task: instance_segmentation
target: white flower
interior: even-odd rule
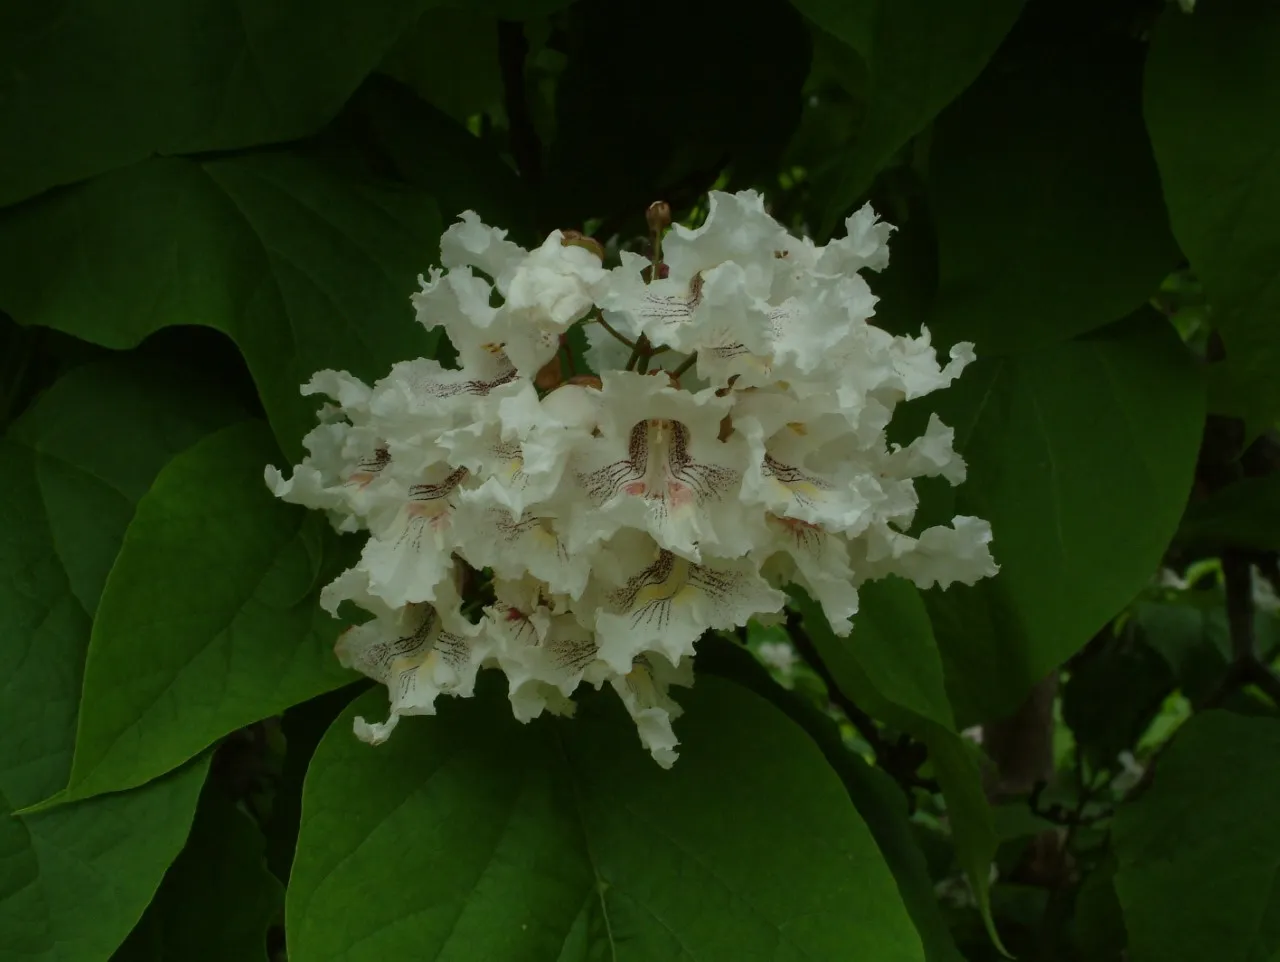
[[[705,559],[698,564],[667,550],[657,549],[647,558],[634,549],[627,552],[638,560],[620,584],[597,587],[591,598],[598,606],[594,621],[601,660],[621,673],[644,651],[659,651],[673,664],[694,653],[694,644],[706,629],[731,628],[746,623],[755,613],[781,610],[785,597],[759,576],[756,563],[746,559]]]
[[[927,335],[896,337],[872,324],[876,299],[859,271],[887,265],[889,228],[866,206],[846,220],[847,236],[823,246],[793,236],[768,214],[761,195],[712,193],[706,223],[692,230],[677,225],[665,239],[665,274],[632,253],[606,271],[592,243],[557,232],[527,251],[468,211],[441,238],[442,268],[430,270],[411,299],[421,325],[444,330],[459,360],[458,370],[427,359],[405,359],[371,387],[343,372],[319,371],[302,390],[331,397],[305,441],[307,456],[288,478],[268,467],[267,484],[282,498],[326,511],[339,530],[370,532],[358,562],[321,593],[327,611],[349,601],[374,616],[339,639],[338,658],[387,687],[391,706],[386,722],[356,721],[358,737],[377,744],[408,714],[431,714],[439,695],[471,695],[478,670],[490,666],[505,673],[513,715],[526,723],[544,713],[571,715],[579,686],[612,687],[634,720],[641,742],[663,767],[676,760],[678,707],[671,688],[691,684],[695,646],[705,631],[779,621],[787,585],[800,585],[819,603],[835,631],[847,635],[858,612],[858,585],[893,573],[930,588],[994,575],[987,522],[969,516],[913,534],[917,477],[940,476],[957,485],[967,476],[951,430],[934,416],[922,436],[900,447],[885,435],[897,403],[947,387],[973,359],[972,345],[958,344],[941,364]],[[583,324],[595,377],[552,362],[573,326]],[[473,620],[463,616],[461,586],[488,583],[494,600]],[[789,669],[795,652],[780,642],[760,654]]]
[[[358,588],[358,580],[345,576],[354,599],[376,615],[373,620],[344,632],[334,647],[340,662],[387,686],[392,704],[387,722],[371,723],[360,717],[355,720],[356,736],[374,745],[386,740],[403,715],[435,714],[435,700],[441,693],[464,697],[472,695],[477,672],[488,651],[489,641],[460,614],[456,596],[433,606],[421,602],[392,608]],[[332,593],[328,601],[337,604]]]
[[[647,531],[662,547],[698,561],[702,549],[715,549],[730,556],[745,553],[752,546],[734,526],[740,513],[736,493],[748,453],[739,438],[720,440],[721,425],[733,402],[708,390],[694,394],[672,388],[666,375],[643,376],[632,372],[608,372],[599,393],[599,437],[587,437],[577,450],[572,463],[576,485],[566,527],[570,552],[591,547],[624,527]]]

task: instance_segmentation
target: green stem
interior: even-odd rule
[[[634,351],[636,348],[636,343],[627,338],[610,325],[603,317],[602,313],[597,313],[594,320],[603,327],[609,334],[629,348]]]
[[[696,351],[688,356],[679,366],[670,372],[672,376],[678,379],[679,377],[693,367],[697,359]]]
[[[637,362],[643,361],[644,366],[640,369],[642,374],[647,367],[648,358],[651,353],[650,346],[647,337],[642,334],[635,344],[631,355],[628,361],[625,370],[630,371],[637,369]]]

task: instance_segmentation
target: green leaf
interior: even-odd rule
[[[356,696],[372,685],[366,678],[357,682],[329,692],[292,707],[285,712],[280,722],[280,732],[285,742],[284,756],[272,799],[270,815],[264,827],[267,838],[266,859],[269,867],[276,877],[287,884],[293,862],[301,819],[302,796],[306,771],[323,736],[334,720]]]
[[[1148,58],[1144,91],[1145,115],[1160,172],[1173,231],[1205,289],[1212,308],[1212,324],[1221,332],[1233,379],[1272,420],[1280,410],[1280,386],[1274,373],[1280,361],[1280,336],[1274,320],[1280,312],[1280,170],[1280,126],[1272,122],[1280,91],[1274,56],[1280,43],[1280,8],[1260,0],[1217,0],[1200,6],[1191,17],[1171,7],[1157,25]]]
[[[993,579],[926,595],[960,726],[1010,715],[1030,688],[1079,649],[1138,593],[1158,566],[1178,522],[1192,482],[1204,417],[1203,385],[1189,353],[1163,318],[1144,315],[1073,341],[1014,356],[980,359],[949,389],[930,397],[932,407],[956,432],[956,444],[968,463],[968,478],[948,505],[948,491],[921,500],[935,520],[956,513],[986,518],[993,528],[992,552],[1003,570]]]
[[[283,886],[265,867],[263,836],[250,817],[219,789],[209,784],[202,795],[186,845],[170,867],[152,904],[111,961],[117,962],[267,962],[267,930],[283,908]]]
[[[531,192],[496,150],[436,108],[420,99],[408,87],[387,77],[375,76],[362,86],[350,103],[350,110],[356,114],[384,152],[400,178],[431,193],[443,217],[452,220],[465,210],[475,210],[485,222],[509,230],[513,240],[532,246],[541,241],[534,230]]]
[[[1021,0],[804,0],[792,0],[803,13],[828,32],[843,41],[865,61],[872,79],[865,118],[851,150],[843,159],[828,195],[829,212],[820,233],[829,234],[844,213],[868,190],[875,176],[908,140],[918,133],[977,77],[1021,12]]]
[[[879,696],[925,720],[948,729],[954,729],[954,718],[946,690],[942,663],[927,611],[919,591],[909,582],[896,576],[860,585],[860,608],[853,631],[845,644]]]
[[[300,396],[298,388],[318,368],[340,368],[364,378],[380,378],[395,361],[429,354],[434,340],[415,321],[408,299],[416,289],[415,277],[437,258],[440,227],[433,201],[421,191],[368,184],[339,177],[314,161],[291,154],[258,154],[211,161],[155,160],[117,171],[13,209],[0,218],[0,307],[22,323],[49,326],[111,348],[128,348],[168,324],[202,324],[227,332],[243,352],[283,449],[291,457],[301,451],[300,437],[314,425],[316,401]]]
[[[145,787],[23,816],[10,815],[7,801],[0,796],[0,961],[6,962],[102,962],[123,941],[148,904],[188,834],[208,765],[207,756]]]
[[[1066,44],[1058,37],[1050,50],[1032,47],[1013,62],[989,70],[937,120],[929,153],[929,183],[939,245],[939,291],[928,325],[944,344],[971,339],[981,357],[1022,350],[1069,338],[1123,318],[1147,302],[1181,258],[1168,227],[1159,180],[1143,124],[1140,99],[1143,45],[1127,40]]]
[[[574,0],[444,0],[439,5],[471,11],[476,11],[500,19],[516,21],[526,20],[547,16],[571,4]]]
[[[1129,958],[1134,962],[1251,962],[1273,958],[1280,949],[1280,857],[1280,825],[1274,817],[1274,801],[1280,790],[1280,771],[1274,762],[1280,752],[1280,723],[1274,719],[1240,716],[1213,710],[1188,720],[1160,759],[1153,785],[1142,796],[1117,810],[1112,836],[1119,866],[1114,880],[1129,936]]]
[[[52,6],[39,0],[15,0],[0,17],[0,61],[8,65],[0,82],[0,141],[11,147],[0,154],[0,204],[8,204],[44,190],[143,160],[152,155],[225,150],[294,139],[312,133],[330,119],[428,1],[373,0],[354,8],[336,0],[285,0],[273,4],[240,6],[216,0],[172,4],[133,0],[72,0]]]
[[[889,775],[869,765],[858,756],[846,752],[847,761],[839,771],[852,801],[874,836],[881,853],[892,870],[900,892],[924,945],[926,962],[959,962],[963,960],[942,914],[924,856],[912,830],[907,814],[907,799]]]
[[[401,82],[423,99],[459,122],[464,123],[472,116],[502,108],[503,88],[498,56],[498,19],[469,8],[460,10],[428,9],[401,36],[381,64],[381,71]]]
[[[266,425],[250,420],[211,435],[167,464],[139,504],[101,598],[87,658],[75,754],[68,790],[71,799],[136,786],[180,764],[223,735],[350,680],[330,651],[340,625],[318,608],[318,589],[341,570],[346,552],[321,515],[275,500],[262,481],[263,466],[280,458]]]
[[[923,959],[922,947],[874,841],[810,740],[765,701],[724,680],[706,676],[680,698],[688,710],[679,722],[682,756],[671,771],[662,771],[640,750],[632,724],[609,694],[587,698],[575,720],[514,724],[501,693],[444,706],[436,719],[410,719],[382,749],[370,750],[350,734],[350,715],[371,711],[385,696],[378,692],[358,701],[325,736],[308,773],[298,854],[286,901],[290,958],[296,962],[341,958],[354,962],[407,954],[417,959],[474,958],[495,961],[606,958],[626,962],[671,962],[676,959],[873,958],[880,962]]]
[[[990,868],[999,842],[983,788],[978,751],[955,731],[942,680],[942,668],[933,631],[914,586],[897,578],[860,585],[860,607],[849,639],[835,636],[820,608],[806,597],[797,599],[795,607],[802,613],[804,627],[841,690],[867,712],[924,741],[948,807],[957,854],[975,893],[992,942],[1000,944],[989,902]]]
[[[1116,860],[1113,852],[1108,852],[1101,864],[1086,875],[1076,895],[1074,926],[1074,941],[1082,957],[1097,962],[1122,962],[1127,939],[1122,910],[1115,889]]]
[[[1228,485],[1203,498],[1192,501],[1188,506],[1178,533],[1179,540],[1201,548],[1218,549],[1227,546],[1254,548],[1265,551],[1280,549],[1280,475],[1272,474],[1266,476],[1246,478]]]
[[[90,363],[69,373],[43,394],[0,441],[0,471],[6,479],[5,497],[0,500],[0,739],[0,791],[16,809],[36,803],[64,787],[70,767],[84,656],[101,591],[136,506],[165,462],[203,436],[245,413],[196,372],[156,367],[133,357]]]

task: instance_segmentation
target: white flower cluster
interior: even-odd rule
[[[958,484],[966,474],[949,429],[934,417],[924,435],[905,447],[887,445],[884,433],[896,403],[947,386],[972,358],[971,344],[957,345],[941,367],[927,337],[894,337],[869,323],[876,300],[858,271],[886,265],[889,228],[866,207],[847,220],[847,236],[823,247],[791,235],[766,212],[760,195],[712,193],[706,223],[694,231],[676,225],[665,238],[663,266],[649,284],[649,261],[624,251],[619,268],[605,269],[594,242],[557,231],[528,252],[468,211],[441,238],[443,271],[433,270],[413,299],[420,324],[443,328],[458,355],[460,370],[423,359],[401,362],[371,388],[345,372],[321,371],[302,390],[331,397],[305,442],[309,455],[288,480],[269,467],[266,480],[278,497],[329,512],[339,530],[371,532],[359,562],[325,589],[321,599],[329,611],[350,600],[374,615],[337,642],[341,662],[388,686],[391,706],[387,722],[355,724],[360,739],[381,743],[403,715],[432,713],[438,694],[471,695],[479,668],[495,665],[506,674],[516,718],[573,711],[572,693],[583,682],[616,689],[655,760],[668,767],[676,758],[670,685],[691,685],[694,644],[707,629],[729,629],[782,610],[789,582],[807,589],[840,634],[849,632],[860,582],[894,573],[925,586],[972,582],[994,573],[988,524],[970,516],[908,536],[918,500],[912,478],[936,474]],[[563,336],[575,324],[585,325],[594,377],[561,364]],[[466,581],[489,576],[494,600],[468,618]]]

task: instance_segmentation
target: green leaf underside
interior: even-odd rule
[[[1274,801],[1280,790],[1280,721],[1214,711],[1196,715],[1186,722],[1160,760],[1153,784],[1141,797],[1119,808],[1113,830],[1119,866],[1114,883],[1124,912],[1131,962],[1254,962],[1275,957],[1280,948],[1280,825],[1274,817]]]
[[[658,768],[639,747],[631,724],[608,693],[588,698],[574,721],[539,720],[524,728],[512,721],[500,692],[444,705],[439,719],[409,719],[385,746],[370,750],[350,734],[351,715],[383,712],[386,697],[378,691],[359,700],[325,736],[307,778],[300,845],[288,895],[287,920],[292,960],[378,960],[406,953],[422,959],[569,960],[605,959],[623,962],[732,959],[872,958],[889,962],[923,959],[920,943],[874,841],[811,741],[767,703],[730,682],[707,676],[679,697],[688,710],[678,723],[682,756],[670,772]]]
[[[974,515],[989,520],[1000,574],[973,587],[959,585],[925,594],[942,655],[949,690],[960,727],[1009,715],[1033,685],[1080,648],[1148,582],[1178,524],[1191,485],[1204,418],[1204,393],[1199,373],[1171,327],[1160,318],[1144,314],[1081,339],[1006,358],[979,359],[950,389],[930,398],[932,408],[956,431],[956,444],[968,463],[968,479],[954,494],[922,499],[930,524],[954,514]]]
[[[204,324],[229,334],[243,353],[280,443],[291,459],[301,451],[300,439],[314,424],[318,400],[300,396],[298,387],[320,368],[345,369],[368,380],[383,377],[395,361],[429,355],[435,338],[415,322],[409,297],[417,288],[415,277],[437,259],[440,224],[433,200],[421,190],[346,181],[304,156],[275,152],[199,162],[177,159],[153,160],[114,172],[10,210],[0,220],[0,306],[21,323],[52,327],[110,348],[129,348],[157,330],[175,324]]]
[[[268,962],[266,931],[279,912],[283,901],[283,886],[265,869],[263,836],[253,820],[211,783],[202,796],[186,846],[167,873],[153,903],[110,962]]]
[[[330,649],[340,626],[318,607],[318,589],[340,571],[341,545],[321,516],[275,500],[262,481],[263,466],[280,458],[266,424],[248,420],[211,435],[169,463],[140,503],[102,597],[87,658],[77,741],[69,788],[71,798],[135,786],[173,768],[226,733],[351,680],[339,667]]]
[[[206,756],[144,787],[24,816],[0,814],[0,961],[5,962],[101,962],[109,957],[141,916],[187,836],[209,762]],[[0,797],[0,806],[7,812],[9,805]]]
[[[1217,0],[1197,8],[1195,18],[1170,8],[1157,24],[1147,60],[1144,90],[1145,115],[1160,173],[1173,231],[1203,286],[1212,308],[1211,322],[1224,339],[1234,414],[1261,414],[1265,423],[1280,414],[1280,380],[1274,376],[1280,356],[1280,240],[1280,126],[1275,123],[1275,105],[1280,99],[1280,76],[1274,66],[1280,38],[1280,8],[1263,0]]]
[[[0,17],[0,60],[11,66],[0,80],[0,142],[23,146],[0,154],[0,204],[11,203],[46,189],[138,162],[152,155],[219,151],[299,138],[321,127],[341,106],[428,1],[373,0],[354,8],[335,0],[292,0],[266,5],[197,0],[182,4],[158,4],[143,0],[77,0],[51,5],[38,0],[15,0]]]
[[[0,790],[16,810],[38,802],[64,787],[70,767],[84,656],[103,586],[135,508],[166,461],[204,436],[244,415],[242,410],[192,371],[160,369],[137,359],[118,358],[92,363],[71,372],[42,395],[0,441],[0,471],[7,481],[0,509]]]

